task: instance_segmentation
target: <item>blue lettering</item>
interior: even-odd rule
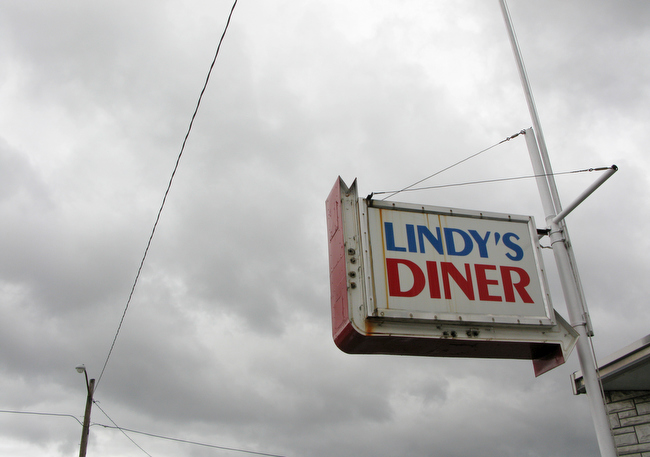
[[[473,245],[472,240],[468,234],[462,230],[454,228],[444,228],[444,232],[448,256],[449,255],[467,256],[473,249]],[[461,251],[457,251],[454,239],[454,232],[461,236],[464,243],[463,249]]]
[[[406,224],[407,239],[408,247],[408,251],[411,252],[417,252],[417,249],[415,233],[415,227],[411,224]]]
[[[440,255],[444,255],[441,235],[440,228],[436,226],[436,236],[433,235],[427,226],[417,225],[418,238],[420,247],[420,253],[425,253],[424,237],[426,238]]]
[[[480,257],[485,258],[489,257],[487,250],[487,242],[490,236],[491,232],[487,232],[483,239],[476,230],[469,230],[469,232],[477,243],[479,249]]]
[[[393,224],[390,222],[384,222],[385,229],[386,245],[386,249],[390,251],[395,251],[406,252],[406,247],[396,247],[393,228]]]
[[[523,249],[518,245],[510,239],[514,238],[519,241],[519,236],[511,232],[509,232],[503,235],[503,242],[510,250],[514,251],[514,255],[510,253],[505,254],[509,259],[514,261],[518,261],[522,259],[524,255]]]

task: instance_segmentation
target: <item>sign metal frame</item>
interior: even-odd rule
[[[519,359],[532,360],[534,371],[537,376],[565,362],[576,343],[577,333],[550,305],[550,301],[545,302],[544,308],[548,315],[534,322],[525,316],[505,316],[473,317],[468,320],[462,315],[419,315],[394,309],[388,316],[377,303],[377,280],[373,271],[373,255],[365,212],[368,207],[368,200],[358,198],[356,180],[349,188],[339,177],[326,201],[329,252],[332,322],[333,340],[342,351],[353,354],[381,354],[450,357]],[[481,213],[463,212],[470,217]],[[531,230],[530,223],[526,222],[527,230]]]

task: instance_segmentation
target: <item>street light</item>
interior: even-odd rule
[[[81,440],[79,457],[85,457],[88,440],[90,420],[91,408],[92,407],[95,379],[88,380],[88,375],[84,364],[76,367],[77,373],[84,373],[86,381],[87,393],[87,397]]]

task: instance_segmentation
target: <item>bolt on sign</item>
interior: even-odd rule
[[[575,345],[577,334],[552,307],[533,218],[529,217],[380,201],[358,197],[356,181],[349,188],[339,177],[326,202],[329,250],[333,338],[338,347],[346,353],[525,359],[532,359],[535,374],[539,375],[563,363]]]

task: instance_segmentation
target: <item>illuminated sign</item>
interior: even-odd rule
[[[362,199],[358,198],[355,183],[349,188],[339,178],[327,200],[327,208],[333,331],[335,343],[346,352],[441,356],[533,359],[536,374],[542,373],[564,362],[575,344],[576,332],[552,309],[533,219],[529,217]]]

